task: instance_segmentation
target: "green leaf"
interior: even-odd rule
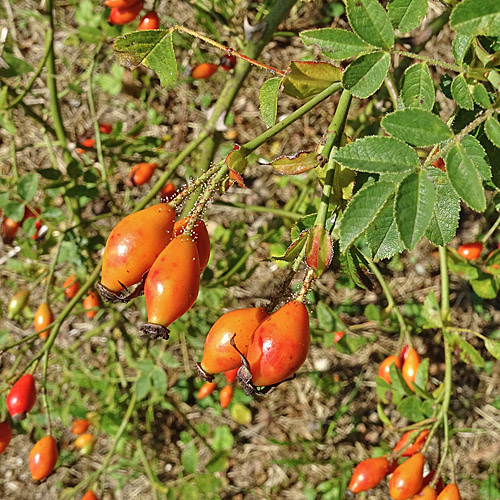
[[[381,404],[380,401],[377,404],[377,413],[381,422],[387,427],[391,427],[392,425],[390,420],[385,413]]]
[[[167,376],[164,370],[160,367],[156,367],[151,374],[151,378],[153,386],[160,395],[164,395],[167,390]]]
[[[380,260],[390,258],[396,254],[401,252],[404,248],[399,235],[394,215],[394,209],[395,197],[391,196],[372,224],[371,224],[366,233],[367,244],[370,249],[373,260]]]
[[[395,391],[403,396],[411,396],[412,392],[406,383],[402,375],[401,370],[397,368],[394,363],[389,366],[391,383]]]
[[[485,338],[485,346],[489,353],[494,357],[499,360],[500,360],[500,341],[498,340],[493,339],[489,338]]]
[[[423,109],[406,109],[399,110],[385,116],[382,121],[382,125],[388,133],[406,142],[415,146],[431,146],[435,144],[451,138],[453,134],[449,127],[436,115]]]
[[[396,185],[390,182],[379,181],[374,183],[366,185],[357,192],[350,202],[346,209],[342,218],[340,229],[340,246],[342,253],[366,230],[375,219],[382,208],[395,189]]]
[[[435,197],[435,191],[433,183],[430,181],[424,171],[412,173],[400,184],[396,197],[395,214],[399,233],[404,244],[409,250],[413,250],[424,234],[427,227],[431,219],[434,207]]]
[[[314,226],[309,233],[306,246],[305,259],[308,266],[314,270],[315,277],[320,277],[329,266],[333,257],[333,241],[328,231],[322,226]]]
[[[297,238],[290,244],[283,256],[273,256],[270,258],[274,261],[279,260],[279,261],[292,262],[299,256],[307,241],[309,232],[308,231],[304,231],[299,234]]]
[[[262,118],[268,128],[275,124],[277,113],[277,96],[281,83],[280,78],[276,77],[277,78],[272,78],[265,81],[260,90],[259,99],[260,97],[260,110]]]
[[[484,272],[479,272],[479,278],[470,281],[470,284],[475,293],[480,297],[486,299],[494,299],[498,294],[500,282],[496,277]]]
[[[292,240],[298,239],[303,232],[306,231],[314,226],[317,214],[313,213],[305,216],[295,222],[290,231]]]
[[[405,72],[401,90],[401,98],[404,104],[405,108],[421,108],[428,111],[432,110],[435,99],[435,91],[433,82],[428,67],[425,63],[418,63],[408,68]]]
[[[17,222],[21,222],[23,218],[25,210],[24,204],[16,202],[7,202],[4,207],[5,216]]]
[[[20,197],[26,202],[30,202],[33,198],[36,193],[38,186],[38,177],[36,173],[28,173],[21,177],[17,185],[17,191]]]
[[[415,383],[418,387],[423,389],[425,392],[425,389],[427,385],[428,380],[429,358],[424,358],[421,362],[418,367],[416,376]]]
[[[333,60],[342,60],[358,56],[363,53],[370,52],[375,48],[366,43],[354,33],[346,30],[333,28],[322,28],[320,29],[308,30],[300,33],[301,38],[305,46],[314,45],[319,46],[323,55]]]
[[[151,379],[149,374],[142,374],[137,380],[135,384],[135,391],[138,401],[144,400],[149,393],[151,389]]]
[[[78,34],[81,39],[85,42],[90,43],[94,43],[106,40],[106,36],[100,28],[89,26],[78,26]]]
[[[447,155],[446,162],[448,176],[453,187],[458,194],[467,205],[474,210],[481,212],[486,209],[486,200],[481,180],[481,177],[472,157],[462,142],[454,145]]]
[[[495,117],[491,116],[486,120],[485,127],[485,132],[488,138],[491,142],[493,144],[498,148],[500,148],[500,123]]]
[[[335,326],[335,321],[331,311],[329,307],[323,302],[319,302],[316,307],[316,313],[318,321],[319,327],[323,330],[329,332],[333,330]]]
[[[458,227],[460,212],[460,200],[450,183],[446,174],[437,168],[431,167],[427,171],[428,177],[433,181],[436,192],[436,200],[431,220],[426,230],[425,235],[431,242],[438,246],[444,246],[448,244],[455,235]]]
[[[368,267],[365,258],[361,252],[351,245],[348,251],[339,255],[339,260],[342,272],[348,276],[358,287],[367,290],[373,290],[373,284],[371,280],[366,274],[365,269]],[[353,347],[351,353],[356,351],[360,344],[360,337],[347,337],[349,340],[348,344]]]
[[[17,134],[17,129],[12,121],[4,114],[0,114],[0,129],[3,129],[8,133],[13,136]]]
[[[433,329],[442,328],[443,324],[442,322],[440,306],[437,300],[433,291],[431,291],[425,299],[423,309],[423,315],[425,322],[422,328],[429,329]],[[420,383],[419,386],[424,387]]]
[[[225,158],[225,162],[230,171],[239,174],[244,171],[247,165],[247,161],[245,156],[246,152],[237,144],[233,149],[233,150],[229,152]],[[231,180],[231,174],[230,177]]]
[[[342,70],[327,62],[309,61],[292,61],[289,70],[283,80],[283,90],[285,94],[302,99],[316,95],[328,87],[335,82],[341,81],[342,77]]]
[[[450,20],[451,28],[461,34],[473,36],[483,35],[484,36],[497,36],[500,32],[500,2],[493,0],[462,0],[454,9],[451,15]]]
[[[252,420],[252,413],[250,409],[240,403],[235,403],[231,406],[230,411],[231,415],[234,421],[240,425],[249,425]]]
[[[469,49],[474,38],[474,36],[457,33],[452,43],[452,50],[456,64],[462,65],[466,54]]]
[[[390,49],[394,44],[394,33],[387,13],[377,0],[345,0],[347,17],[354,32],[362,39],[371,45],[385,49]]]
[[[191,442],[183,451],[181,455],[181,462],[186,474],[194,474],[196,471],[198,463],[198,455],[197,450],[195,445]]]
[[[27,73],[33,71],[33,67],[27,62],[23,59],[17,58],[11,53],[7,51],[3,51],[2,57],[8,67],[6,68],[2,66],[0,69],[0,75],[7,78],[16,76],[20,76]]]
[[[177,65],[173,48],[172,37],[172,32],[168,32],[164,30],[149,30],[147,31],[137,31],[118,37],[113,44],[113,48],[122,64],[127,67],[133,69],[139,65],[142,65],[151,69],[156,73],[160,80],[161,85],[165,87],[172,84],[177,79]]]
[[[364,172],[387,174],[391,174],[408,173],[418,167],[419,163],[417,153],[413,149],[403,142],[395,138],[389,137],[368,136],[357,140],[341,148],[333,155],[333,159],[345,166],[352,169]]]
[[[231,450],[233,446],[234,442],[234,437],[231,432],[230,428],[226,425],[221,425],[216,428],[214,434],[212,446],[215,451]]]
[[[284,175],[297,175],[305,172],[317,167],[322,157],[316,152],[301,151],[293,155],[283,155],[271,161],[270,164],[280,173]]]
[[[474,102],[470,91],[467,83],[463,74],[459,74],[453,81],[451,85],[451,93],[453,98],[457,103],[460,108],[470,110],[474,110]]]
[[[479,140],[474,137],[475,136],[467,135],[462,138],[461,143],[472,160],[474,164],[478,170],[481,177],[484,181],[489,181],[492,176],[491,172],[491,168],[486,159],[486,153],[484,149]]]
[[[121,92],[122,88],[122,83],[124,74],[126,70],[117,63],[114,62],[111,66],[111,68],[108,68],[107,72],[103,74],[95,74],[95,81],[98,86],[107,93],[111,95],[117,95]]]
[[[475,102],[479,105],[485,109],[488,109],[491,105],[491,103],[488,92],[483,84],[479,82],[474,86],[472,95]]]
[[[405,398],[397,405],[397,411],[405,418],[413,422],[417,422],[424,419],[425,417],[420,408],[421,401],[418,396],[413,395]]]
[[[229,465],[228,457],[227,456],[227,452],[217,452],[219,453],[214,453],[208,462],[205,467],[207,471],[213,473],[222,471],[227,469]],[[240,403],[236,403],[231,409],[237,404]]]
[[[389,68],[390,64],[390,54],[383,52],[374,52],[368,54],[362,55],[350,64],[346,69],[343,76],[342,81],[344,88],[348,90],[357,97],[362,98],[367,98],[376,92],[382,84]]]
[[[463,361],[468,364],[478,367],[483,367],[485,363],[484,360],[478,351],[468,342],[464,339],[458,334],[454,333],[444,332],[447,336],[450,343],[450,347],[457,346],[460,350],[460,356]]]
[[[377,376],[376,379],[376,392],[379,400],[386,404],[388,403],[388,394],[393,402],[395,398],[391,385],[381,378]]]
[[[387,6],[389,17],[393,27],[404,33],[408,32],[420,25],[427,12],[428,4],[428,0],[391,0]]]

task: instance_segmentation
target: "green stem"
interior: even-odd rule
[[[443,396],[443,401],[438,416],[438,421],[433,427],[429,436],[428,441],[429,442],[438,425],[442,422],[444,426],[445,443],[440,463],[438,469],[438,473],[440,472],[448,453],[449,447],[449,440],[448,411],[452,393],[452,361],[451,350],[448,339],[447,334],[450,323],[449,283],[449,275],[446,248],[439,246],[441,285],[441,316],[443,324],[443,339],[445,359],[444,391]]]
[[[389,51],[393,54],[397,54],[411,59],[416,59],[424,62],[429,65],[441,67],[459,73],[464,70],[462,67],[457,65],[451,64],[422,55],[393,48]]]
[[[281,217],[290,219],[294,221],[301,219],[304,215],[289,211],[272,207],[262,206],[248,205],[243,203],[235,202],[227,202],[218,200],[220,201],[215,202],[215,205],[222,206],[230,208],[234,208],[252,212],[259,213],[273,214]]]
[[[15,107],[18,103],[22,101],[24,98],[30,91],[34,84],[36,80],[40,75],[45,65],[51,49],[53,42],[53,30],[49,29],[45,34],[45,46],[44,53],[40,62],[38,66],[24,90],[11,102],[7,108],[8,109]]]
[[[138,450],[146,475],[151,483],[153,499],[157,500],[158,498],[157,490],[164,494],[168,493],[168,488],[162,484],[156,479],[150,466],[140,439],[136,439],[136,449]]]
[[[42,375],[42,398],[47,421],[47,434],[51,436],[51,422],[49,406],[48,398],[47,393],[47,377],[48,369],[49,351],[46,351],[44,358],[43,368]]]
[[[436,160],[440,157],[445,157],[448,152],[457,144],[470,132],[482,123],[489,117],[493,115],[494,111],[493,109],[488,109],[483,112],[474,120],[470,123],[450,140],[443,149],[431,157],[428,157],[423,164],[423,168],[427,167]]]
[[[53,0],[46,0],[46,13],[49,19],[49,29],[50,34],[47,49],[46,65],[47,71],[46,81],[49,94],[49,107],[54,127],[55,134],[63,151],[63,155],[66,165],[69,165],[73,159],[67,148],[67,140],[59,104],[56,79],[55,56],[53,39],[54,35],[54,23]],[[77,205],[76,200],[70,198],[65,196],[65,202],[70,213],[76,220],[80,220],[80,216],[76,213]]]
[[[443,324],[446,328],[450,326],[450,314],[449,291],[449,280],[448,265],[446,248],[441,246],[439,248],[440,267],[441,279],[441,316]]]
[[[342,84],[339,82],[335,82],[284,119],[267,130],[254,139],[246,143],[242,147],[242,149],[246,155],[253,151],[290,125],[292,123],[301,117],[327,98],[342,88]]]
[[[11,151],[12,173],[12,182],[13,184],[17,184],[19,177],[17,161],[16,148],[14,137],[12,137],[11,142]]]
[[[490,228],[486,235],[481,240],[484,245],[488,240],[494,233],[500,224],[500,215],[495,222]]]
[[[315,271],[313,268],[308,268],[305,275],[301,288],[296,298],[296,301],[300,302],[304,302],[306,298],[306,296],[312,283],[314,279],[314,275]]]
[[[325,180],[319,208],[315,222],[315,226],[326,227],[326,223],[334,181],[336,163],[331,156],[334,147],[339,145],[345,125],[350,104],[352,100],[352,96],[350,92],[344,89],[341,95],[333,118],[328,128],[328,137],[327,141],[322,149],[322,153],[328,154],[329,158],[328,166],[326,172]],[[302,286],[297,296],[296,300],[303,303],[315,277],[315,270],[311,268],[306,271]],[[306,246],[304,246],[299,256],[301,262],[305,254]]]
[[[197,138],[190,142],[183,151],[172,160],[168,167],[149,192],[136,207],[135,211],[140,210],[146,206],[157,194],[171,175],[182,162],[209,137],[214,133],[221,116],[227,114],[236,96],[252,68],[248,59],[254,59],[259,56],[264,47],[272,38],[276,29],[293,6],[297,0],[281,0],[275,2],[265,19],[266,29],[258,42],[249,41],[243,53],[243,59],[236,66],[232,76],[227,82],[221,92],[215,104],[211,117]],[[173,29],[186,32],[226,51],[227,48],[193,31],[181,26],[174,26]]]
[[[172,174],[193,151],[210,136],[207,132],[202,132],[197,138],[192,141],[170,162],[168,166],[149,192],[134,209],[134,211],[139,211],[146,207],[148,203],[156,197],[158,193]]]
[[[52,327],[49,335],[44,345],[38,353],[26,366],[25,371],[32,366],[32,372],[35,371],[39,361],[44,354],[50,350],[64,321],[73,309],[76,304],[80,302],[87,291],[94,283],[98,279],[102,263],[102,258],[90,275],[87,280],[81,287],[78,292],[68,303],[55,320]]]
[[[322,150],[322,154],[328,155],[329,159],[321,201],[315,223],[318,226],[325,227],[333,186],[336,162],[330,156],[334,146],[339,146],[350,105],[352,100],[352,96],[350,92],[344,89],[341,95],[333,118],[328,128],[329,135],[326,143]]]
[[[389,287],[378,267],[370,258],[365,255],[365,257],[371,270],[376,277],[378,281],[381,286],[385,296],[388,303],[388,309],[394,313],[397,319],[400,326],[400,332],[402,337],[403,335],[410,349],[413,345],[413,344],[404,319],[395,302]]]
[[[8,345],[4,347],[0,351],[0,356],[9,350],[25,343],[29,343],[33,342],[39,337],[39,333],[37,332],[30,335]]]
[[[388,74],[384,80],[384,84],[387,91],[390,97],[394,109],[397,109],[398,98],[398,94],[396,84],[392,75],[393,74]]]
[[[102,473],[103,476],[101,482],[101,488],[103,492],[105,488],[105,482],[107,469],[114,454],[119,441],[125,430],[134,410],[136,401],[136,394],[133,392],[127,409],[120,426],[113,440],[113,444],[108,452],[104,461],[102,465],[98,471],[96,471],[97,477],[93,481],[97,480]]]
[[[187,216],[193,208],[202,190],[202,181],[200,184],[199,179],[202,175],[210,170],[212,163],[221,141],[222,133],[215,131],[212,137],[208,138],[200,149],[199,155],[199,159],[197,159],[196,164],[195,174],[199,185],[190,195],[183,208],[181,215],[183,217]]]
[[[102,178],[106,185],[108,194],[111,195],[108,183],[108,178],[106,166],[104,160],[102,149],[101,133],[99,127],[99,125],[96,114],[93,93],[93,81],[94,69],[96,65],[96,59],[102,47],[102,43],[97,46],[95,55],[92,60],[88,77],[88,90],[87,95],[90,113],[93,122],[96,141],[96,149],[98,162],[101,166]]]
[[[64,157],[67,164],[71,161],[71,157],[66,149],[67,141],[63,122],[58,100],[56,79],[55,57],[53,40],[54,32],[53,5],[53,0],[46,0],[46,12],[49,19],[47,54],[46,58],[47,76],[47,87],[49,92],[50,98],[49,106],[56,136],[62,148],[64,148]]]
[[[219,163],[220,168],[219,170],[210,181],[207,187],[200,198],[199,198],[195,207],[192,211],[192,213],[188,222],[185,227],[184,234],[190,235],[192,231],[194,226],[201,215],[213,194],[226,175],[228,170],[227,166],[222,162]]]
[[[59,236],[57,240],[56,247],[56,251],[51,263],[48,274],[47,279],[47,283],[44,292],[43,298],[43,302],[48,303],[48,298],[49,292],[57,261],[60,251],[65,235],[64,231]],[[71,220],[68,222],[71,223]]]

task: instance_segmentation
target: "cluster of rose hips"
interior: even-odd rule
[[[94,435],[87,431],[90,425],[89,420],[85,419],[75,419],[72,424],[71,429],[72,433],[78,436],[75,440],[74,445],[76,449],[80,450],[81,455],[88,455],[92,451],[94,444]]]
[[[78,146],[75,151],[79,154],[83,154],[86,150],[94,148],[96,142],[94,138],[89,136],[87,132],[78,141]],[[112,125],[108,123],[99,123],[99,129],[101,134],[111,134],[112,130]]]
[[[355,494],[374,488],[386,477],[390,475],[389,484],[389,496],[395,500],[460,500],[459,490],[455,483],[451,483],[445,486],[441,478],[437,478],[434,469],[424,476],[425,457],[421,450],[429,434],[428,430],[424,429],[423,431],[410,431],[404,434],[390,455],[365,460],[358,464],[354,470],[348,489]],[[398,465],[398,457],[409,457],[405,461]],[[418,434],[414,441],[410,443],[410,436]]]
[[[453,482],[445,487],[441,477],[435,477],[436,473],[432,470],[424,476],[425,457],[421,451],[425,444],[430,433],[427,428],[411,430],[403,434],[390,455],[365,460],[358,464],[354,470],[348,489],[355,494],[368,490],[377,486],[386,476],[390,476],[389,483],[389,492],[391,499],[400,500],[460,500],[458,488]],[[393,364],[401,372],[402,376],[409,388],[414,391],[413,384],[416,380],[418,368],[420,364],[420,358],[416,350],[405,345],[399,356],[391,355],[383,360],[378,371],[378,376],[386,382],[391,383],[390,369]],[[399,465],[398,460],[403,457],[409,458]]]
[[[413,383],[416,379],[418,368],[420,364],[420,358],[418,353],[415,348],[410,348],[406,344],[402,350],[400,356],[391,355],[384,359],[379,367],[378,376],[388,383],[391,384],[390,367],[394,364],[398,370],[401,370],[403,378],[410,389],[413,391]]]
[[[298,300],[291,300],[271,314],[263,307],[233,310],[221,316],[214,324],[206,337],[203,356],[201,362],[197,364],[197,372],[210,383],[215,374],[237,369],[237,376],[247,394],[251,394],[255,392],[264,393],[271,388],[292,377],[305,361],[310,347],[309,318],[306,306]],[[256,390],[257,386],[265,389]]]
[[[36,401],[36,390],[34,378],[32,374],[25,374],[18,379],[9,392],[7,396],[7,408],[13,420],[22,420],[33,407]],[[46,435],[37,442],[30,451],[29,458],[29,466],[33,480],[40,480],[48,476],[53,470],[56,464],[58,456],[58,452],[55,439],[51,435]],[[0,428],[0,452],[6,448],[10,441],[12,434],[11,428],[9,422],[2,422]]]
[[[25,418],[36,402],[37,393],[33,374],[25,374],[19,378],[9,391],[6,401],[8,411],[12,419],[18,421]],[[51,474],[55,467],[58,457],[57,441],[50,435],[46,435],[36,442],[29,454],[29,467],[33,480],[38,481],[43,480]],[[75,448],[79,449],[82,455],[90,453],[92,449],[94,439],[92,434],[86,432],[91,423],[86,419],[75,419],[72,424],[71,430],[73,434],[78,435],[74,444]],[[0,455],[4,452],[12,439],[12,428],[8,421],[0,422]],[[83,496],[81,500],[98,500],[96,495],[90,490]]]
[[[224,372],[226,384],[220,391],[219,398],[220,406],[224,409],[228,407],[232,400],[234,391],[233,384],[237,376],[238,368]],[[214,391],[216,387],[216,383],[212,381],[206,381],[200,388],[197,395],[197,399],[200,400],[210,395]]]
[[[129,24],[137,18],[142,10],[144,5],[144,0],[105,0],[106,6],[111,8],[108,20],[109,24],[122,25]],[[142,18],[139,25],[138,30],[149,30],[158,29],[160,24],[158,14],[154,11],[148,11]]]
[[[144,292],[148,321],[140,330],[152,337],[168,339],[168,326],[187,312],[194,304],[198,294],[201,274],[208,263],[210,251],[210,239],[203,220],[191,221],[190,216],[175,222],[175,211],[168,203],[160,203],[127,216],[114,227],[108,238],[103,255],[101,281],[97,286],[106,301],[125,302]],[[254,393],[257,387],[272,387],[291,377],[303,363],[310,347],[309,320],[306,306],[298,300],[292,300],[271,314],[265,308],[259,307],[235,310],[227,313],[217,320],[207,335],[203,357],[197,371],[210,383],[214,374],[238,369],[238,378],[247,393]],[[136,286],[132,293],[127,289]]]
[[[50,325],[54,322],[54,316],[50,305],[44,300],[38,307],[35,313],[33,322],[35,330],[43,340],[47,339]],[[8,317],[11,319],[15,318],[23,309],[27,305],[30,294],[29,290],[23,289],[15,293],[9,302],[8,311]],[[83,307],[85,311],[85,315],[90,319],[94,318],[97,313],[100,302],[99,296],[96,292],[92,291],[83,299]],[[71,274],[62,285],[66,298],[71,299],[76,295],[80,288],[80,284],[75,274]]]
[[[103,255],[101,281],[98,287],[106,300],[117,301],[129,301],[134,295],[123,296],[123,292],[132,286],[138,285],[140,292],[144,291],[149,323],[142,328],[154,337],[168,338],[168,326],[188,311],[195,302],[199,290],[200,276],[208,262],[210,251],[210,243],[208,233],[203,220],[199,219],[193,226],[188,235],[183,233],[190,219],[186,218],[176,221],[176,213],[171,206],[165,203],[160,203],[126,216],[113,229],[109,235]]]

